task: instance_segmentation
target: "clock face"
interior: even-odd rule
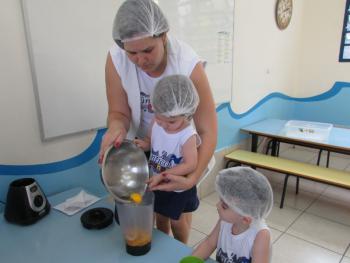
[[[282,30],[286,28],[289,24],[291,19],[292,14],[292,10],[293,6],[292,0],[277,0],[276,9],[276,20],[278,28]]]

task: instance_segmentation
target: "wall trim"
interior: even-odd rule
[[[106,130],[105,128],[98,130],[94,139],[88,148],[78,155],[74,157],[61,161],[44,164],[24,165],[0,165],[0,175],[33,175],[54,173],[70,169],[81,165],[91,160],[98,154],[102,137]],[[303,102],[313,102],[326,100],[336,95],[344,88],[350,88],[350,82],[336,82],[331,89],[318,95],[304,98],[296,98],[277,92],[272,93],[266,96],[262,99],[246,112],[238,114],[233,111],[230,103],[224,103],[219,105],[216,109],[217,113],[227,109],[231,117],[237,120],[245,117],[255,111],[269,100],[277,98],[290,101]],[[217,153],[238,143],[234,141],[232,145],[225,145],[224,148],[216,148]]]

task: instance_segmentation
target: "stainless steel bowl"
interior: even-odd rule
[[[102,165],[102,178],[106,188],[115,199],[117,201],[125,203],[131,202],[129,197],[133,193],[139,193],[143,195],[147,187],[146,183],[149,177],[148,161],[143,151],[132,142],[128,140],[124,140],[122,144],[117,148],[111,146],[105,153]]]

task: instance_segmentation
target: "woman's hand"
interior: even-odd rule
[[[103,159],[105,151],[113,144],[116,149],[122,143],[125,138],[127,133],[125,129],[121,128],[118,129],[113,131],[113,130],[109,128],[103,137],[99,154],[98,164],[102,164]]]
[[[193,179],[195,177],[188,177],[170,174],[164,173],[161,174],[152,176],[149,181],[149,189],[153,191],[157,190],[166,191],[183,190],[187,190],[193,187],[196,183]]]

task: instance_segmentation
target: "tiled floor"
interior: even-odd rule
[[[283,210],[278,207],[282,190],[283,175],[266,171],[260,170],[268,177],[273,188],[275,201],[273,209],[267,220],[272,233],[273,248],[272,263],[350,263],[350,190],[343,189],[310,181],[300,180],[299,194],[295,196],[295,180],[290,180]],[[219,199],[215,192],[201,200],[200,208],[194,213],[189,246],[195,246],[210,233],[218,218],[215,205]],[[313,163],[317,161],[317,152],[303,147],[292,147],[285,145],[281,145],[281,151],[280,155],[286,158]],[[350,171],[350,156],[331,153],[330,167]],[[326,159],[324,154],[321,160],[322,166]],[[212,258],[216,258],[213,253]]]

